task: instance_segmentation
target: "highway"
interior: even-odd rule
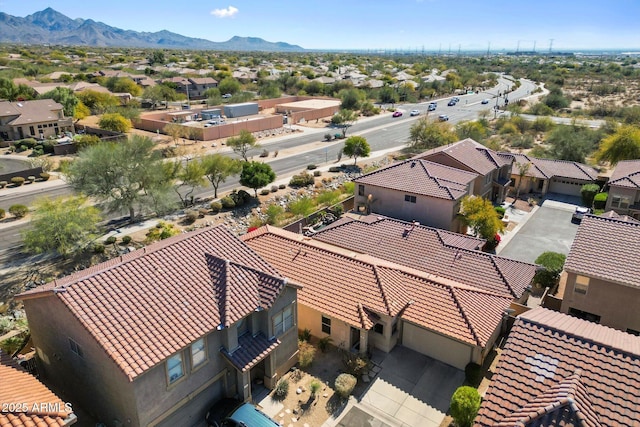
[[[411,125],[425,115],[433,119],[442,114],[448,115],[450,124],[476,119],[480,111],[492,109],[496,104],[496,95],[515,84],[502,76],[498,84],[489,91],[473,94],[459,96],[460,100],[456,106],[448,107],[447,103],[450,98],[439,99],[437,109],[429,113],[427,109],[429,101],[416,104],[400,104],[396,107],[404,113],[402,117],[394,118],[389,115],[356,123],[348,129],[347,136],[356,135],[363,135],[370,145],[372,152],[407,145]],[[330,142],[323,143],[321,148],[314,148],[299,154],[286,157],[270,157],[266,159],[278,176],[285,176],[305,170],[308,164],[316,164],[335,163],[345,140],[335,140]],[[21,245],[21,233],[29,223],[19,223],[14,226],[0,228],[0,266],[5,264],[6,260],[19,252]],[[339,133],[339,129],[322,129],[321,131],[264,143],[264,147],[272,153],[277,150],[281,152],[290,149],[318,142],[324,139],[324,133]],[[0,203],[4,206],[19,204],[31,205],[35,199],[45,196],[53,198],[72,194],[73,190],[66,185],[50,190],[43,190],[0,197]],[[513,102],[530,94],[536,87],[533,82],[522,80],[520,87],[507,95],[509,100]],[[222,184],[219,189],[220,193],[231,190],[240,186],[238,180],[234,179]],[[196,197],[209,197],[213,195],[213,190],[209,185],[195,190]],[[120,217],[126,213],[105,214],[108,219]],[[422,113],[418,116],[410,117],[409,111],[416,109]],[[481,104],[482,99],[491,99],[488,105]],[[498,105],[504,106],[504,98],[500,96]],[[343,157],[340,163],[349,163],[349,158]],[[257,152],[249,154],[257,155]]]

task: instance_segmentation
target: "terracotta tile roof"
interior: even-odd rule
[[[238,347],[231,352],[224,348],[219,351],[240,371],[244,372],[250,369],[266,357],[281,343],[276,339],[267,339],[261,332],[254,336],[250,333],[246,333],[238,338]]]
[[[598,177],[598,172],[590,166],[578,162],[536,158],[520,153],[499,152],[498,154],[505,158],[513,158],[515,162],[512,173],[519,174],[519,165],[530,163],[531,165],[525,176],[543,179],[550,179],[555,177],[586,180],[593,181]]]
[[[452,144],[441,146],[417,155],[416,158],[437,161],[436,159],[438,154],[444,154],[458,161],[477,173],[481,175],[485,175],[507,164],[511,163],[511,160],[502,156],[470,138],[468,138]]]
[[[31,375],[10,357],[0,350],[0,401],[3,405],[0,409],[0,426],[4,427],[41,426],[62,426],[74,424],[77,419],[73,413],[65,412],[65,403],[35,377]],[[12,409],[5,406],[10,403],[20,404],[18,410],[10,412],[1,412],[5,409]]]
[[[45,122],[56,121],[59,119],[58,112],[63,110],[62,105],[50,99],[44,99],[40,100],[35,100],[16,102],[0,101],[0,117],[15,116],[19,116],[8,123],[13,126],[20,125],[25,125]]]
[[[281,272],[304,287],[298,293],[298,302],[358,328],[369,329],[375,324],[375,317],[369,313],[380,313],[401,318],[427,329],[465,343],[484,347],[501,321],[503,310],[509,306],[511,298],[488,292],[367,255],[350,251],[277,228],[265,226],[242,237],[245,242]]]
[[[605,281],[640,287],[640,223],[624,221],[590,215],[586,215],[582,220],[564,266],[565,271],[601,279]]]
[[[363,221],[346,217],[313,235],[314,239],[403,265],[491,292],[509,295],[519,298],[531,283],[536,270],[535,265],[474,250],[480,240],[453,233],[424,226],[414,226],[406,222],[373,214]]]
[[[219,82],[218,81],[210,77],[202,77],[198,78],[190,78],[188,79],[191,83],[196,84],[204,84],[202,85],[211,84],[216,84]]]
[[[536,308],[519,316],[512,329],[490,385],[484,398],[476,422],[477,426],[498,426],[502,422],[509,426],[528,425],[561,426],[565,425],[610,426],[637,426],[640,419],[640,338],[620,331],[543,308]],[[558,423],[518,424],[515,419],[525,420],[525,414],[533,420],[536,414],[549,414],[553,420],[554,410],[561,404],[574,405],[566,409],[570,413],[556,413]],[[580,422],[562,424],[573,411]]]
[[[175,236],[147,247],[21,294],[22,299],[45,296],[59,299],[92,335],[105,351],[131,380],[221,325],[227,326],[259,308],[268,309],[286,284],[285,280],[268,264],[227,229],[220,226]]]
[[[364,184],[393,189],[398,191],[450,200],[458,200],[468,193],[468,186],[476,178],[476,174],[424,160],[414,160],[410,159],[389,166],[359,177],[354,181],[358,184]]]
[[[626,215],[622,215],[612,210],[611,210],[598,215],[599,216],[604,218],[615,219],[621,221],[635,223],[640,223],[638,220],[630,216]]]
[[[640,160],[626,160],[618,163],[613,171],[608,183],[610,185],[633,188],[640,188]]]

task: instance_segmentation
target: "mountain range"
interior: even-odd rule
[[[141,32],[119,29],[91,19],[72,19],[51,8],[43,10],[24,17],[16,17],[0,11],[0,42],[5,43],[72,45],[80,45],[106,47],[174,48],[191,49],[235,51],[304,51],[302,47],[282,42],[269,42],[260,38],[235,36],[224,42],[215,42],[204,39],[188,37],[164,30],[156,32]]]

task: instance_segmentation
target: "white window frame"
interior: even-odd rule
[[[185,377],[185,373],[184,358],[182,352],[179,352],[169,357],[166,362],[166,366],[167,380],[169,385],[177,383],[180,379]],[[180,374],[176,376],[172,375],[171,371],[178,366],[180,367]],[[177,365],[171,366],[172,362],[177,358],[179,358],[179,362]]]
[[[203,337],[193,342],[190,348],[191,361],[192,369],[199,367],[204,364],[208,359],[207,349],[205,337]],[[196,346],[200,342],[202,346],[201,349],[197,349]],[[196,358],[201,358],[200,360],[196,360]]]
[[[321,316],[321,328],[322,332],[331,335],[331,318],[325,315]],[[328,332],[324,329],[328,329]]]

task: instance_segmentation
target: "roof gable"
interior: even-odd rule
[[[471,170],[483,176],[488,174],[494,170],[511,163],[511,160],[505,158],[500,156],[494,151],[471,139],[468,138],[452,144],[441,146],[420,154],[415,158],[430,160],[436,160],[439,154],[443,154],[451,158],[464,165]]]
[[[515,166],[513,170],[513,174],[518,174],[520,165],[531,164],[525,175],[531,177],[545,179],[550,179],[555,177],[593,181],[598,177],[598,173],[594,168],[578,162],[548,159],[542,159],[529,156],[525,154],[519,153],[500,152],[499,155],[506,158],[512,157],[515,162]]]
[[[636,188],[640,188],[640,160],[627,160],[618,162],[608,182],[609,185]]]
[[[222,325],[228,326],[260,307],[268,309],[287,282],[268,264],[227,229],[219,226],[176,236],[46,285],[20,295],[24,300],[40,296],[58,298],[88,331],[120,368],[131,380],[191,343]]]

